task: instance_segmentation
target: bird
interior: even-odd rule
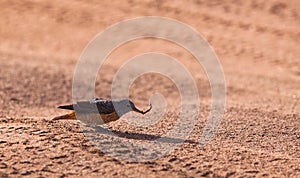
[[[99,124],[104,124],[115,121],[119,119],[125,114],[132,111],[137,112],[144,115],[145,114],[149,112],[152,108],[152,106],[150,102],[149,108],[145,111],[143,111],[137,108],[132,101],[128,99],[114,100],[109,100],[101,98],[96,98],[86,101],[79,101],[74,104],[64,105],[58,106],[58,108],[63,109],[70,110],[72,111],[67,114],[55,117],[51,120],[77,120],[93,122]],[[75,113],[76,110],[76,115]]]

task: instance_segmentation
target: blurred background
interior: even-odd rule
[[[299,1],[293,0],[288,2],[271,0],[265,1],[254,0],[250,1],[220,1],[216,0],[210,1],[193,0],[189,1],[146,1],[140,2],[131,0],[122,2],[114,1],[88,1],[1,1],[1,13],[0,46],[2,81],[1,97],[14,97],[26,103],[28,99],[34,100],[36,106],[47,105],[45,101],[50,102],[59,100],[66,97],[62,102],[70,101],[70,83],[76,63],[85,47],[92,38],[109,26],[126,19],[142,16],[153,15],[173,18],[191,26],[201,33],[214,49],[224,68],[229,98],[229,102],[241,104],[240,95],[243,95],[242,104],[263,104],[266,108],[270,107],[289,112],[297,112],[296,108],[291,108],[299,94],[299,53],[298,46],[300,37],[299,26]],[[108,75],[112,73],[126,60],[140,53],[154,51],[163,52],[174,56],[187,66],[198,80],[206,80],[205,73],[201,73],[201,68],[190,69],[196,64],[193,57],[186,51],[178,46],[165,41],[148,39],[135,41],[121,47],[112,53],[106,63],[115,66],[104,69],[112,72],[103,71]],[[108,96],[108,91],[104,92],[99,94]],[[16,84],[22,85],[18,92]],[[28,92],[19,92],[23,89]],[[31,84],[30,80],[35,80]],[[203,86],[208,84],[203,82]]]

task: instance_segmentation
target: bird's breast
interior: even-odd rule
[[[77,119],[78,119],[84,123],[86,124],[99,125],[106,123],[107,123],[118,120],[120,118],[116,112],[112,112],[114,113],[106,114],[91,113],[79,114],[77,115]]]

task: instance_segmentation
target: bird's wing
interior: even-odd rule
[[[99,111],[100,114],[110,114],[116,111],[115,110],[115,109],[112,101],[108,100],[96,100],[95,102]]]
[[[75,110],[82,113],[94,113],[96,112],[102,114],[110,114],[114,112],[115,112],[114,107],[112,101],[108,100],[100,99],[96,98],[89,101],[79,101],[75,106]],[[98,112],[97,110],[98,108]]]

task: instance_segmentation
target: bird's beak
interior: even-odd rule
[[[145,111],[140,110],[134,106],[132,109],[133,109],[133,111],[143,114],[143,115],[147,113],[152,109],[152,105],[150,103],[150,107]]]

